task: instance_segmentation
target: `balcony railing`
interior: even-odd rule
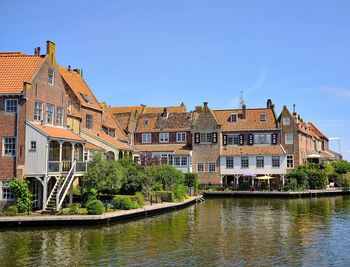
[[[48,164],[48,172],[51,173],[68,173],[70,170],[72,166],[72,161],[61,161],[63,162],[55,161],[49,161]],[[86,172],[87,166],[87,162],[76,162],[75,169],[74,171],[79,173],[83,173]]]

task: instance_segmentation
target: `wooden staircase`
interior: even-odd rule
[[[61,178],[60,178],[53,188],[49,198],[46,206],[45,213],[53,213],[56,211],[56,207],[57,197],[58,193],[61,188],[64,181],[65,177]]]

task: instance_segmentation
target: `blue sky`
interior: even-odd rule
[[[151,105],[177,105],[183,101],[190,110],[208,100],[210,108],[236,108],[240,91],[244,91],[244,97],[248,107],[263,107],[269,97],[276,105],[278,113],[284,104],[291,108],[296,103],[296,110],[305,120],[314,122],[326,135],[341,137],[341,149],[346,159],[350,159],[350,1],[326,0],[261,1],[245,0],[239,1],[229,0],[195,1],[188,0],[102,1],[71,1],[13,1],[0,2],[0,51],[21,51],[32,54],[35,46],[41,46],[45,52],[45,42],[49,39],[56,43],[57,59],[61,65],[84,69],[85,78],[100,101],[106,101],[113,106],[146,104]],[[331,146],[338,152],[337,143]]]

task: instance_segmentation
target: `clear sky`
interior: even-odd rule
[[[0,2],[0,51],[21,51],[32,54],[35,46],[41,46],[44,53],[46,41],[50,39],[56,43],[57,59],[60,65],[83,69],[86,80],[100,101],[105,101],[114,106],[147,104],[151,106],[166,105],[178,105],[183,101],[189,110],[207,100],[211,109],[236,108],[239,95],[242,90],[248,107],[264,107],[268,98],[272,99],[279,113],[284,104],[292,111],[292,105],[296,103],[296,110],[307,121],[313,121],[328,136],[341,138],[341,151],[346,159],[350,159],[350,0],[292,0],[288,1],[234,0],[207,0],[81,1],[11,1]],[[337,142],[331,147],[338,152]]]

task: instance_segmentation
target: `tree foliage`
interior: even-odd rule
[[[336,173],[341,174],[345,174],[350,172],[350,162],[342,160],[340,161],[335,161],[331,163],[331,165]]]
[[[175,189],[177,184],[183,184],[185,180],[185,176],[183,172],[179,170],[172,166],[163,164],[165,165],[153,165],[146,168],[146,175],[149,179],[154,181],[154,189],[157,190],[169,190],[171,191]]]
[[[18,212],[23,213],[28,211],[31,209],[32,199],[32,195],[29,189],[29,181],[25,180],[20,180],[15,178],[10,184],[10,188],[12,191],[14,195],[17,208],[18,208]]]

